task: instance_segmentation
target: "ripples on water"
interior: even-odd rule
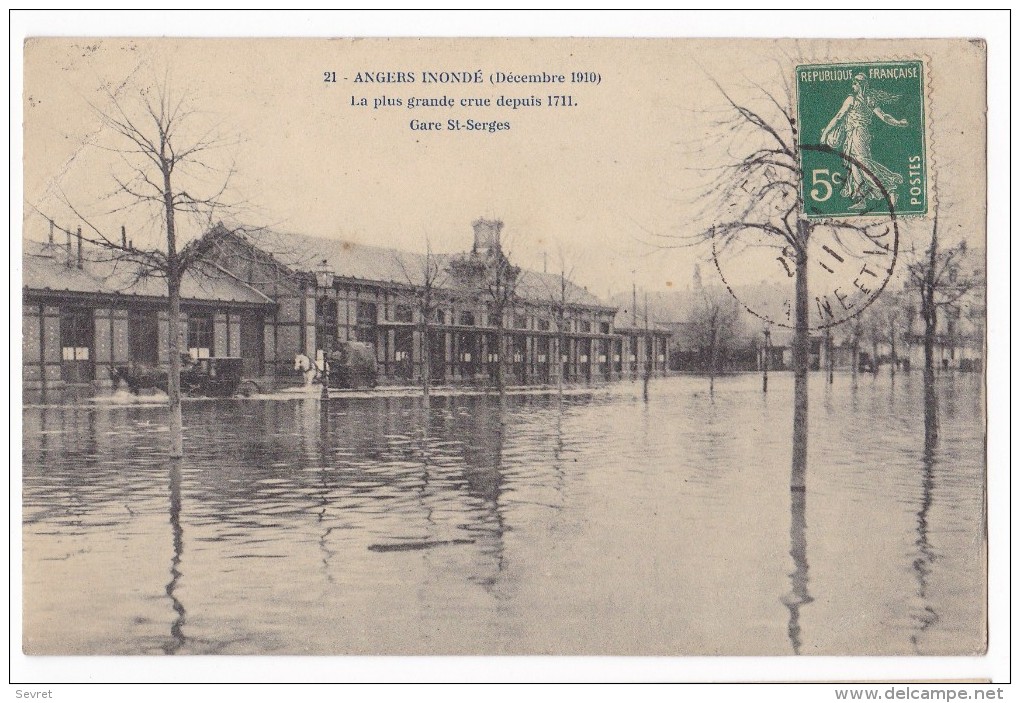
[[[509,396],[502,411],[494,396],[437,397],[426,415],[418,398],[333,398],[326,413],[318,399],[189,401],[185,405],[186,459],[175,465],[165,458],[166,429],[160,405],[105,402],[74,406],[27,406],[24,410],[24,646],[27,653],[490,654],[962,654],[983,651],[985,610],[983,400],[977,375],[940,378],[940,445],[925,454],[920,374],[861,378],[855,391],[848,376],[827,387],[820,374],[811,378],[808,491],[792,495],[789,486],[793,379],[775,376],[765,397],[755,376],[720,378],[711,397],[706,378],[655,379],[648,405],[640,400],[640,385],[624,383],[559,400],[554,396]]]

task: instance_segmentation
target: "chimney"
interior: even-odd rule
[[[121,226],[122,244],[122,248],[127,248],[127,246],[126,229],[124,225]]]
[[[503,227],[503,222],[498,220],[489,220],[480,218],[473,223],[474,237],[473,253],[487,253],[490,251],[500,251],[501,247],[500,242],[500,233]]]
[[[82,237],[81,228],[80,225],[77,229],[77,239],[78,243],[77,260],[77,267],[82,270],[83,266],[82,243]]]
[[[69,230],[66,233],[66,264],[69,269],[72,265],[73,257],[72,236]]]
[[[54,242],[54,232],[55,226],[53,221],[49,219],[49,225],[48,244],[53,246]]]

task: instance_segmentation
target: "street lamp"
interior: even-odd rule
[[[329,291],[333,288],[334,280],[334,273],[329,264],[327,259],[322,259],[315,272],[315,276],[317,288],[324,291],[322,299],[323,303],[321,310],[324,316],[329,299]],[[323,361],[322,394],[322,400],[329,400],[329,360],[331,335],[327,333],[322,341]]]
[[[315,271],[315,277],[318,288],[332,289],[334,280],[334,273],[329,264],[327,259],[323,259]]]

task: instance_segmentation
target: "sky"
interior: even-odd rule
[[[29,40],[25,46],[25,225],[28,238],[45,237],[45,215],[73,229],[82,218],[116,234],[123,223],[137,242],[156,235],[151,218],[108,195],[131,168],[129,160],[111,151],[121,144],[99,114],[111,110],[110,90],[129,113],[138,106],[138,90],[162,84],[193,113],[182,131],[188,136],[212,129],[224,146],[208,153],[208,190],[227,167],[236,169],[224,198],[245,204],[223,215],[226,220],[409,250],[463,251],[471,246],[471,224],[478,216],[504,220],[506,247],[517,262],[535,270],[566,271],[601,298],[632,289],[667,291],[691,286],[695,264],[711,270],[711,247],[689,244],[708,222],[710,179],[735,148],[719,122],[733,116],[717,84],[739,100],[768,111],[756,84],[779,96],[795,64],[903,55],[903,42],[801,42],[766,40],[546,39],[59,39]],[[973,77],[982,68],[979,48],[959,42],[918,42],[910,49],[930,64],[931,142],[936,159],[944,231],[984,242],[983,160],[983,82]],[[566,84],[489,83],[494,73],[565,75]],[[464,74],[480,70],[484,83],[423,83],[423,72]],[[510,125],[496,132],[447,129],[450,119]],[[386,72],[415,75],[415,83],[365,83],[357,78]],[[409,99],[449,96],[455,107],[407,109]],[[545,103],[540,107],[507,108],[493,105],[501,97]],[[570,83],[573,71],[597,74],[597,83]],[[443,130],[412,130],[412,120],[442,123]],[[569,96],[570,107],[550,107],[551,95]],[[470,99],[489,99],[489,107],[458,104]],[[197,222],[185,230],[185,238],[202,232]],[[761,279],[781,272],[762,265]],[[402,105],[373,107],[378,100]]]

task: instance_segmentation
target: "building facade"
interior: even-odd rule
[[[473,224],[474,236],[471,251],[458,255],[423,255],[338,240],[272,232],[219,228],[207,235],[219,238],[214,250],[217,264],[278,303],[272,326],[277,331],[266,358],[277,376],[285,376],[297,352],[317,359],[345,340],[373,345],[382,380],[393,384],[419,383],[426,370],[434,383],[471,383],[486,385],[495,381],[502,355],[505,382],[510,385],[557,384],[561,367],[564,383],[586,383],[639,376],[648,363],[654,375],[665,372],[668,330],[616,329],[616,308],[604,304],[586,290],[558,275],[515,268],[505,260],[500,243],[502,222],[480,219]],[[500,282],[499,271],[514,271]]]
[[[169,328],[165,281],[142,274],[136,265],[107,258],[104,251],[74,243],[69,235],[66,245],[26,242],[23,259],[22,340],[23,389],[45,391],[74,386],[110,387],[115,366],[135,364],[155,367],[169,364]],[[275,303],[254,289],[223,275],[203,275],[196,272],[182,281],[181,346],[196,357],[231,356],[244,358],[245,372],[256,376],[262,369],[266,317],[271,315]]]
[[[507,261],[500,244],[502,222],[476,220],[471,251],[456,255],[423,255],[325,238],[219,226],[207,233],[206,259],[182,281],[181,348],[194,357],[241,357],[245,376],[264,388],[297,383],[296,354],[320,358],[345,341],[365,342],[374,349],[381,383],[417,385],[427,370],[433,383],[490,385],[502,369],[506,385],[537,385],[565,383],[590,383],[664,373],[669,332],[664,329],[617,326],[617,310],[561,276],[516,268]],[[124,262],[108,260],[108,252],[69,238],[66,244],[25,242],[24,256],[23,323],[23,388],[49,390],[73,386],[110,387],[113,368],[125,364],[164,366],[170,361],[165,281]],[[506,273],[502,282],[492,271]]]

